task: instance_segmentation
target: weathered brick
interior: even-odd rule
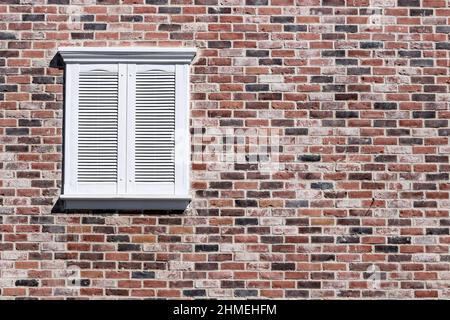
[[[51,0],[30,6],[18,0],[3,0],[0,60],[0,267],[2,274],[0,294],[6,299],[86,299],[151,298],[228,299],[233,298],[344,299],[448,298],[448,288],[436,282],[448,280],[449,194],[449,160],[448,55],[450,34],[448,4],[441,0],[320,0],[173,1],[165,0],[128,1],[110,0],[85,1],[81,9],[73,12],[70,0]],[[189,122],[192,159],[189,172],[191,203],[186,211],[66,210],[60,197],[64,166],[63,137],[69,133],[64,126],[67,79],[56,48],[70,45],[81,47],[198,47],[196,57],[191,66]],[[69,266],[81,268],[76,288],[67,287]],[[381,287],[373,288],[374,271],[381,278]],[[225,135],[232,138],[226,146],[234,153],[224,152]]]

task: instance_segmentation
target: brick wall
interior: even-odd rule
[[[61,298],[188,297],[235,298],[252,297],[279,298],[450,298],[449,166],[450,0],[63,0],[0,0],[0,294],[5,297]],[[57,200],[61,188],[63,71],[54,59],[58,46],[131,46],[196,46],[200,51],[192,67],[192,101],[191,120],[193,132],[199,127],[204,135],[193,141],[202,154],[192,162],[192,206],[185,212],[64,212]],[[221,128],[228,132],[241,129],[272,129],[280,140],[275,149],[279,152],[278,170],[262,171],[258,161],[221,161],[212,148],[221,142],[214,130]]]

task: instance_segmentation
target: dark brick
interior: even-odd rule
[[[247,297],[257,297],[258,295],[258,290],[253,290],[241,289],[238,289],[234,290],[234,297],[242,298]]]
[[[396,253],[398,252],[398,248],[397,246],[381,245],[376,245],[375,248],[375,252],[388,253]]]
[[[306,32],[307,30],[307,26],[305,25],[285,25],[284,27],[284,31],[287,32]]]
[[[422,145],[423,143],[423,139],[421,138],[400,138],[399,140],[399,144],[402,145]]]
[[[18,88],[17,85],[0,85],[0,92],[17,92]]]
[[[374,123],[374,127],[396,127],[397,125],[397,121],[395,120],[375,120]],[[403,130],[401,129],[400,129],[399,130]],[[401,131],[397,131],[399,132]]]
[[[48,4],[55,4],[66,5],[70,4],[70,0],[48,0]]]
[[[235,203],[236,207],[257,207],[257,201],[255,200],[235,200]]]
[[[38,84],[53,84],[54,82],[54,77],[46,76],[36,76],[32,78],[32,82]]]
[[[450,128],[446,129],[439,129],[438,132],[439,136],[450,136]]]
[[[430,163],[431,161],[431,163],[435,162],[448,163],[449,159],[449,157],[447,156],[441,155],[443,156],[431,155],[425,155],[425,162]]]
[[[416,208],[437,208],[437,204],[436,201],[414,201],[413,205],[415,209]]]
[[[321,51],[321,56],[324,57],[345,57],[345,50],[325,50]]]
[[[66,228],[64,226],[52,225],[46,225],[42,226],[42,232],[45,233],[58,233],[62,234],[66,232]]]
[[[43,14],[23,14],[22,16],[22,20],[25,21],[35,22],[36,21],[45,21],[45,15]]]
[[[161,14],[180,14],[181,12],[181,7],[159,7],[158,9],[158,13]]]
[[[325,6],[345,6],[345,0],[322,0],[322,5]]]
[[[367,145],[372,144],[372,138],[366,137],[349,137],[348,140],[348,144],[363,145]]]
[[[347,74],[350,75],[370,75],[371,73],[371,68],[367,67],[359,67],[357,68],[348,68],[347,70]]]
[[[39,281],[35,279],[23,279],[21,280],[16,280],[15,282],[15,286],[20,287],[38,287],[39,285]]]
[[[286,207],[289,208],[305,208],[309,205],[307,200],[287,200],[286,203]]]
[[[332,236],[311,236],[311,243],[334,243],[334,237]]]
[[[155,272],[151,271],[133,271],[132,274],[132,279],[154,279],[155,277]]]
[[[332,84],[334,85],[323,85],[322,88],[323,92],[345,92],[345,85],[336,85]]]
[[[206,290],[202,289],[193,289],[189,290],[183,290],[183,295],[187,297],[205,297],[206,295]]]
[[[169,2],[169,0],[145,0],[146,5],[147,4],[154,5],[167,5]]]
[[[250,225],[258,225],[258,219],[254,218],[238,218],[235,220],[235,224],[237,225],[241,225],[245,226]]]
[[[357,118],[359,117],[359,113],[356,111],[336,111],[336,118]]]
[[[269,91],[269,85],[267,84],[247,84],[249,85],[245,85],[245,90],[250,92],[265,91]]]
[[[449,228],[426,228],[426,234],[429,235],[449,235]]]
[[[217,189],[231,189],[232,187],[232,182],[228,181],[213,181],[209,183],[210,187],[210,188]]]
[[[309,297],[309,293],[308,290],[286,290],[285,292],[286,298],[307,298]]]
[[[107,24],[103,23],[85,23],[84,26],[84,30],[106,30],[107,28]]]
[[[311,183],[311,188],[314,189],[320,189],[322,190],[327,189],[331,189],[333,188],[333,184],[329,182],[314,182],[316,183]]]
[[[420,7],[420,0],[398,0],[398,6],[401,7]]]
[[[54,222],[54,217],[48,216],[33,216],[35,217],[31,217],[30,222],[32,224],[53,224]]]
[[[85,40],[94,39],[94,33],[90,33],[86,32],[87,33],[79,32],[72,32],[71,34],[71,38],[74,40]]]
[[[308,135],[308,131],[309,132],[308,128],[286,128],[285,131],[285,135]]]
[[[415,67],[433,67],[434,65],[434,61],[431,59],[414,59],[410,60],[410,66]]]
[[[123,22],[143,22],[143,16],[137,15],[123,15],[121,16],[120,17],[120,21]]]
[[[336,259],[336,258],[334,254],[312,254],[311,257],[311,262],[318,262],[335,261]]]
[[[321,155],[318,155],[309,154],[305,155],[302,155],[298,156],[298,160],[300,161],[307,162],[317,162],[321,160]]]
[[[431,9],[410,9],[410,16],[432,16],[433,14],[433,10]]]
[[[312,76],[311,79],[311,83],[329,83],[333,82],[333,77],[331,76]]]
[[[82,217],[82,224],[105,224],[105,218],[101,217]]]
[[[352,65],[358,65],[358,60],[356,59],[336,59],[336,65],[341,65],[345,66]]]
[[[377,162],[397,162],[397,156],[395,155],[378,155],[374,157],[374,161]]]
[[[398,52],[400,57],[409,58],[420,58],[422,56],[422,52],[420,51],[405,51],[401,50]]]
[[[434,111],[414,111],[413,114],[413,118],[423,118],[425,119],[436,118],[436,112]]]
[[[411,237],[389,237],[388,239],[388,243],[391,244],[411,244]]]
[[[437,128],[448,127],[449,125],[449,124],[448,120],[447,120],[441,119],[443,120],[425,120],[425,127],[430,128]]]
[[[130,242],[130,237],[127,235],[108,235],[107,238],[107,242]]]
[[[161,31],[180,31],[181,29],[181,25],[179,24],[161,24],[158,26],[158,30]]]
[[[211,14],[231,14],[232,12],[230,7],[208,7],[208,13]]]
[[[374,109],[377,110],[395,110],[398,108],[397,103],[393,102],[378,102],[374,103]]]
[[[257,6],[268,5],[269,1],[267,0],[246,0],[245,3],[246,5],[251,6]]]
[[[118,251],[141,251],[141,245],[134,244],[128,243],[119,243],[118,246]]]
[[[383,48],[383,42],[360,42],[360,48],[363,49],[379,49]]]
[[[351,235],[353,236],[346,235],[348,236],[338,236],[336,240],[337,243],[346,243],[353,244],[360,243],[360,237]]]
[[[266,59],[262,58],[264,59],[258,59],[259,65],[282,65],[282,59],[276,58],[278,59]]]
[[[368,234],[372,234],[373,232],[372,228],[368,227],[353,227],[351,228],[350,229],[350,233],[353,234],[362,234],[366,235]]]
[[[6,135],[12,135],[16,136],[21,135],[28,135],[29,133],[29,128],[6,128]]]
[[[437,42],[435,45],[437,50],[450,50],[450,42]],[[0,40],[1,38],[1,32],[0,34]]]
[[[337,32],[354,33],[358,32],[358,26],[356,25],[336,25],[335,27],[335,31]]]
[[[410,135],[410,130],[408,129],[388,129],[387,131],[387,135],[390,136],[401,136]]]
[[[295,269],[295,263],[272,263],[271,266],[272,270],[275,271],[296,270]]]
[[[217,252],[219,250],[219,246],[217,245],[211,245],[204,244],[200,245],[195,245],[195,252]]]
[[[372,173],[349,173],[348,176],[349,180],[372,180]]]
[[[436,26],[436,33],[450,33],[450,26]]]
[[[335,96],[335,100],[339,101],[356,100],[358,99],[358,94],[354,93],[336,93]]]
[[[294,23],[295,19],[295,17],[293,16],[271,16],[270,18],[270,22],[273,23],[283,23],[281,24],[290,23]]]
[[[218,264],[216,263],[195,263],[195,270],[201,271],[203,270],[207,271],[208,270],[218,270]]]
[[[0,40],[12,40],[16,39],[16,35],[14,33],[10,32],[0,32]]]
[[[302,289],[320,289],[321,287],[321,282],[319,281],[298,281],[297,284],[297,288]]]
[[[19,119],[18,123],[19,127],[41,127],[42,125],[42,121],[40,120],[22,119]]]
[[[249,57],[268,57],[269,55],[269,50],[246,50],[246,56]]]

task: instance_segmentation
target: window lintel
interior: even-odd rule
[[[151,64],[190,64],[196,55],[197,49],[190,47],[105,47],[61,47],[57,50],[66,64],[72,63],[128,63]]]

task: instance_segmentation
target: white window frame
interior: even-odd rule
[[[190,200],[189,179],[190,163],[189,124],[189,66],[196,53],[196,48],[112,48],[82,47],[63,47],[58,50],[66,66],[65,73],[64,152],[64,162],[63,191],[60,197],[64,202],[66,209],[102,209],[181,210],[186,208]],[[78,79],[80,70],[94,65],[107,69],[118,68],[119,83],[135,80],[136,68],[151,66],[164,70],[175,70],[175,179],[174,190],[158,193],[156,188],[138,188],[135,183],[130,180],[131,175],[126,175],[134,170],[134,162],[130,161],[134,156],[134,141],[126,141],[134,129],[134,115],[135,95],[130,90],[130,85],[125,84],[126,92],[119,91],[119,104],[126,104],[126,108],[119,108],[118,126],[126,129],[119,129],[118,140],[118,176],[116,192],[110,192],[110,187],[106,193],[94,192],[89,192],[89,188],[83,190],[77,181],[77,148],[78,134],[77,130],[78,116]],[[128,133],[120,135],[120,131]]]

